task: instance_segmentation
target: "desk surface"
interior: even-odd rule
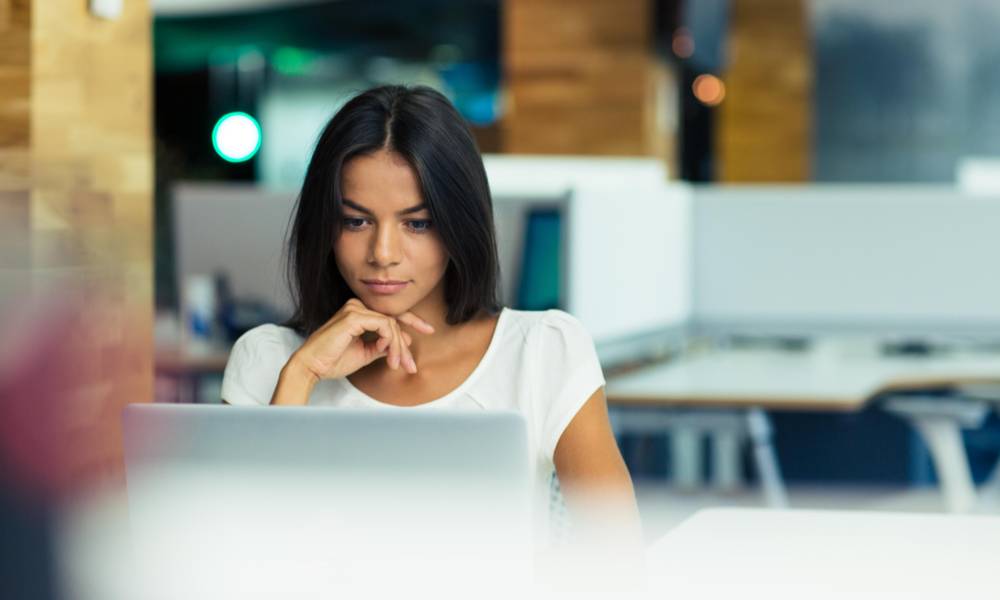
[[[914,390],[976,384],[1000,384],[1000,354],[972,353],[941,354],[922,357],[891,357],[874,354],[840,355],[828,353],[751,349],[747,350],[714,350],[683,357],[671,362],[647,367],[609,379],[606,391],[609,402],[616,404],[738,407],[759,406],[770,409],[851,411],[861,409],[873,397],[888,391]]]
[[[666,535],[648,550],[649,574],[656,597],[687,598],[854,598],[929,598],[1000,597],[1000,580],[996,574],[1000,559],[1000,516],[970,516],[861,512],[746,509],[711,509],[700,511]]]
[[[155,351],[154,360],[156,371],[162,373],[180,375],[185,375],[211,373],[222,373],[228,361],[229,355],[229,350],[224,348],[216,348],[195,350],[178,346],[169,346],[167,347],[157,347]]]

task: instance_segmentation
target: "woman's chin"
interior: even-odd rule
[[[368,294],[359,298],[369,309],[386,315],[395,316],[405,313],[412,308],[413,304],[402,297],[386,295],[374,295]]]

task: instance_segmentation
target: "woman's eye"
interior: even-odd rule
[[[346,229],[351,230],[358,230],[362,228],[366,223],[366,219],[360,218],[354,218],[348,217],[343,219],[343,225]]]
[[[430,220],[410,220],[407,224],[410,229],[415,232],[422,232],[426,231],[430,229],[432,224]]]

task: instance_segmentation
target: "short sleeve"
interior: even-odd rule
[[[540,321],[534,342],[533,363],[538,383],[534,402],[537,421],[540,425],[541,450],[551,461],[561,435],[583,405],[605,382],[592,338],[579,320],[565,312],[557,310],[549,310],[544,313]]]
[[[225,369],[221,392],[222,399],[230,404],[247,406],[260,405],[269,405],[281,371],[291,355],[300,344],[296,335],[289,329],[273,325],[262,325],[249,331],[239,338],[234,345]]]

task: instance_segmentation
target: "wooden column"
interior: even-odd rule
[[[660,155],[665,152],[667,141],[662,125],[657,123],[656,92],[662,77],[652,56],[652,0],[503,0],[502,58],[507,96],[506,112],[503,121],[503,150],[512,153],[567,154]]]
[[[30,11],[29,0],[0,0],[0,294],[27,285],[27,268],[29,264],[30,164]]]
[[[805,0],[730,0],[730,28],[728,42],[728,66],[722,77],[726,87],[726,97],[720,106],[717,136],[718,180],[726,182],[791,182],[811,180],[813,83],[814,73],[811,42]]]
[[[100,436],[106,444],[116,445],[121,407],[127,403],[153,400],[152,189],[152,88],[151,15],[147,0],[125,0],[122,17],[111,22],[91,16],[86,0],[0,0],[0,220],[0,308],[11,311],[12,304],[46,306],[55,299],[72,314],[60,348],[73,350],[73,364],[60,366],[49,375],[64,378],[74,411],[59,422],[80,434]],[[40,339],[47,323],[36,321]]]

